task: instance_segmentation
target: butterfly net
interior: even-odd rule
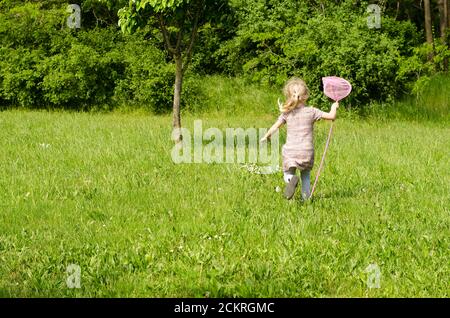
[[[350,83],[346,80],[335,76],[329,77],[322,77],[323,84],[324,94],[328,97],[337,102],[346,97],[351,93],[352,87]]]

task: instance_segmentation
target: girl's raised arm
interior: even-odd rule
[[[339,108],[339,104],[340,103],[337,102],[333,103],[331,109],[329,113],[324,112],[321,117],[322,119],[331,120],[335,120],[336,118],[337,109]]]

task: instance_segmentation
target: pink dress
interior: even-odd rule
[[[287,139],[285,144],[282,149],[283,166],[283,170],[287,171],[292,167],[298,168],[301,170],[311,170],[314,164],[314,153],[313,130],[314,123],[322,118],[323,111],[313,107],[302,106],[286,113],[282,113],[278,118],[287,124]]]

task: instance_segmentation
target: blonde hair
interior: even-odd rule
[[[283,89],[283,92],[286,99],[285,103],[283,104],[278,101],[278,104],[281,112],[285,113],[291,111],[301,105],[305,103],[309,97],[309,90],[306,84],[301,78],[294,77],[287,81]]]

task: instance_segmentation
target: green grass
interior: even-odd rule
[[[367,116],[379,119],[401,120],[418,121],[433,121],[450,122],[450,75],[437,75],[424,82],[426,83],[417,93],[406,96],[402,99],[390,104],[384,104],[376,103],[370,106],[366,106],[362,113]]]
[[[139,114],[101,114],[6,111],[0,114],[0,297],[201,297],[205,296],[286,297],[449,297],[450,164],[449,160],[450,130],[448,123],[339,119],[335,131],[315,200],[307,204],[286,201],[273,189],[283,185],[281,174],[267,175],[252,174],[236,164],[173,164],[171,160],[170,117]],[[274,121],[275,115],[224,115],[219,113],[201,115],[205,127],[268,127]],[[66,285],[66,268],[70,263],[81,266],[81,289],[69,289]],[[371,264],[377,264],[381,271],[381,289],[368,289],[365,269]],[[319,123],[316,128],[316,160],[320,159],[329,123]],[[183,117],[183,126],[191,127],[197,116],[187,115]]]
[[[281,88],[267,87],[249,83],[241,78],[228,78],[221,76],[195,76],[188,79],[188,83],[195,83],[198,89],[198,95],[196,99],[191,100],[191,104],[188,105],[181,111],[186,114],[193,113],[198,116],[213,115],[220,117],[227,116],[232,116],[258,117],[262,114],[270,114],[275,117],[278,113],[277,99],[284,99]],[[388,102],[375,102],[369,105],[355,105],[350,109],[345,99],[340,103],[339,116],[346,119],[369,118],[379,121],[387,121],[391,120],[424,122],[425,121],[446,123],[450,121],[450,75],[438,74],[426,81],[418,93],[405,96],[399,100]],[[312,104],[324,110],[329,110],[331,103]],[[129,109],[125,107],[125,113],[129,113]]]
[[[283,97],[281,89],[277,89],[272,87],[266,87],[248,83],[243,78],[228,78],[221,76],[195,76],[187,80],[195,83],[198,87],[199,97],[184,109],[185,112],[199,114],[215,114],[219,116],[230,115],[245,114],[245,116],[258,116],[262,113],[270,113],[275,114],[278,112],[277,99]]]

